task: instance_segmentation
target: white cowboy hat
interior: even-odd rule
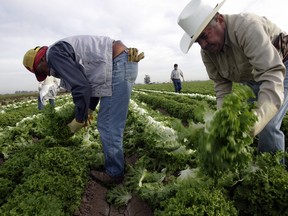
[[[202,0],[192,0],[183,10],[179,16],[178,19],[178,24],[185,32],[180,42],[180,49],[181,49],[183,53],[187,53],[193,44],[204,29],[212,19],[218,11],[223,4],[224,4],[225,0],[218,4],[214,7],[209,4],[208,1]]]

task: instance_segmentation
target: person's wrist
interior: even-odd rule
[[[76,119],[76,122],[80,124],[84,124],[84,120],[80,120]]]
[[[88,115],[92,115],[94,111],[95,110],[93,110],[89,108],[88,111]]]

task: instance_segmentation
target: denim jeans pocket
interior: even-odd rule
[[[126,62],[125,67],[125,80],[129,82],[134,83],[136,80],[138,73],[138,63],[132,62]]]

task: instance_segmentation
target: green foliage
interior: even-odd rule
[[[284,165],[279,162],[283,159],[283,153],[278,153],[274,155],[267,153],[265,153],[257,156],[255,165],[246,173],[242,183],[236,188],[233,198],[237,207],[242,215],[254,215],[269,216],[288,215],[288,173]]]
[[[126,128],[126,133],[131,134],[131,141],[129,141],[130,137],[126,136],[125,142],[134,144],[133,148],[137,149],[138,157],[140,158],[143,156],[146,160],[142,160],[148,170],[152,170],[159,171],[166,168],[171,172],[175,172],[188,164],[195,164],[195,157],[193,157],[193,152],[186,148],[186,146],[177,140],[177,134],[171,127],[165,126],[165,122],[158,122],[150,117],[146,118],[145,114],[138,116],[134,113],[131,113],[128,118],[129,118],[128,122],[133,122],[133,124]],[[137,140],[133,138],[138,131],[142,131],[141,136],[137,136]],[[139,145],[140,146],[135,146],[135,140]],[[125,148],[128,149],[129,145]]]
[[[202,108],[202,109],[197,108],[197,104],[186,104],[188,103],[183,104],[176,101],[157,96],[158,95],[153,95],[139,94],[137,97],[139,100],[148,104],[153,108],[156,109],[160,109],[164,111],[170,115],[171,116],[184,120],[192,120],[196,122],[204,122],[204,114],[206,110]]]
[[[38,113],[37,107],[36,103],[32,103],[34,104],[30,104],[19,106],[15,108],[9,110],[4,113],[0,113],[0,128],[2,127],[11,126],[15,126],[17,122],[21,121],[24,118],[28,116],[32,116],[33,114]]]
[[[37,212],[36,208],[46,209],[46,203],[41,201],[52,198],[57,200],[58,204],[55,206],[61,206],[61,212],[66,212],[73,213],[80,204],[80,198],[86,183],[86,177],[88,169],[86,159],[79,155],[77,149],[72,149],[61,147],[56,147],[48,149],[40,151],[31,157],[23,152],[14,155],[6,161],[4,165],[0,167],[0,176],[9,176],[11,180],[16,183],[11,194],[6,193],[2,202],[8,202],[0,208],[3,212],[8,211],[12,211],[20,212],[24,215],[28,215],[32,207],[25,208],[17,204],[21,203],[28,203],[32,200],[36,203],[33,206]],[[3,190],[11,192],[11,183],[6,182],[6,187],[1,190]],[[46,199],[43,195],[48,196]],[[13,166],[16,166],[16,170]]]
[[[187,148],[192,149],[197,149],[199,141],[199,140],[203,135],[205,127],[205,125],[200,123],[198,124],[194,124],[193,122],[189,122],[189,124],[188,126],[184,126],[181,121],[177,120],[175,120],[172,122],[172,126],[178,133],[178,140],[180,143],[184,143]]]
[[[205,112],[208,112],[211,108],[211,110],[215,110],[216,108],[216,100],[208,99],[205,95],[201,94],[201,96],[194,93],[190,94],[180,94],[174,95],[176,94],[169,94],[168,91],[165,95],[165,93],[158,93],[157,95],[161,96],[159,97],[164,97],[173,101],[176,101],[183,104],[183,108],[184,107],[188,104],[189,105],[193,105],[194,107],[194,114],[196,115],[200,115],[196,118],[202,119]],[[148,93],[150,92],[148,91],[147,91]]]
[[[214,86],[214,85],[213,81],[209,80],[205,81],[188,81],[182,82],[182,88],[181,92],[190,93],[195,93],[206,94],[215,95]],[[145,89],[163,91],[174,92],[174,88],[173,83],[160,83],[156,84],[138,84],[134,85],[134,88],[137,89]]]
[[[128,117],[126,122],[126,126],[124,131],[124,135],[125,139],[123,140],[125,148],[125,154],[128,155],[135,154],[135,149],[139,149],[141,151],[145,146],[145,141],[144,143],[145,135],[144,131],[146,123],[146,122],[137,121],[137,119],[131,111],[132,110],[129,110]]]
[[[44,143],[39,142],[37,145],[31,145],[14,152],[5,162],[0,168],[0,176],[1,190],[0,201],[3,205],[0,207],[0,211],[5,215],[8,211],[20,215],[30,215],[31,211],[39,212],[39,215],[44,215],[44,211],[40,211],[39,209],[47,210],[47,215],[52,215],[53,211],[57,215],[71,215],[79,207],[81,198],[87,178],[87,173],[90,165],[95,163],[99,163],[103,164],[103,160],[97,160],[98,156],[97,151],[92,151],[89,149],[83,149],[76,147],[53,147],[47,148]],[[45,201],[50,201],[57,204],[53,208]],[[30,205],[25,208],[25,203]],[[51,207],[51,211],[46,209]],[[31,202],[35,203],[31,206]]]
[[[3,208],[11,208],[11,209],[15,208],[15,200],[23,200],[28,199],[26,200],[32,199],[27,194],[41,194],[47,196],[55,196],[60,202],[62,206],[62,212],[68,212],[73,213],[78,206],[79,202],[78,197],[82,193],[82,189],[83,185],[78,186],[71,181],[68,176],[62,175],[60,173],[48,171],[47,170],[43,170],[38,173],[28,176],[23,183],[18,185],[13,192],[8,200],[7,204],[4,205]],[[41,205],[47,205],[45,203],[41,203],[40,206],[35,206],[32,208],[36,209],[39,208],[43,208]],[[26,214],[27,209],[23,209],[24,213]]]
[[[9,156],[8,160],[6,160],[4,164],[0,166],[0,177],[5,178],[7,178],[13,182],[13,184],[17,184],[21,182],[23,177],[25,168],[29,166],[34,160],[36,156],[42,154],[45,150],[45,148],[41,145],[33,145],[29,146],[16,148],[14,150],[14,154],[10,156]]]
[[[219,189],[213,188],[213,184],[206,182],[202,181],[192,180],[182,184],[178,184],[175,196],[171,196],[160,203],[160,206],[154,213],[155,216],[180,216],[187,215],[185,216],[206,215],[211,215],[224,216],[228,215],[230,216],[234,215],[238,215],[236,209],[231,201],[229,201],[225,195]]]
[[[46,195],[38,192],[30,194],[29,192],[17,197],[13,197],[13,199],[11,199],[9,203],[4,204],[0,209],[0,215],[19,216],[19,215],[28,216],[32,215],[43,216],[67,216],[70,214],[67,214],[60,209],[64,209],[63,208],[60,201],[56,196],[52,195]]]
[[[131,191],[130,193],[124,186],[118,186],[109,190],[106,195],[106,199],[108,203],[112,204],[116,207],[118,208],[124,206],[126,206],[132,197]]]
[[[235,89],[235,93],[225,99],[222,111],[217,111],[209,125],[195,124],[184,118],[190,125],[182,125],[182,116],[174,122],[175,117],[164,115],[141,104],[146,109],[139,112],[130,110],[124,135],[124,144],[126,156],[133,154],[138,160],[126,169],[124,184],[118,187],[110,188],[106,197],[109,203],[118,207],[127,205],[133,193],[148,203],[155,215],[239,215],[287,215],[288,185],[287,171],[280,163],[284,155],[275,155],[265,154],[257,156],[257,162],[253,162],[250,129],[254,122],[254,117],[250,112],[253,107],[246,103],[247,99],[252,96],[245,88]],[[98,170],[104,163],[104,157],[97,130],[92,132],[83,130],[72,136],[67,130],[67,125],[74,117],[73,104],[63,106],[60,110],[48,106],[37,116],[24,121],[17,127],[1,131],[0,138],[0,148],[7,157],[4,164],[0,166],[0,215],[73,215],[80,204],[81,198],[87,179],[87,174],[91,166]],[[206,101],[202,101],[192,108],[196,119],[202,118],[206,106],[213,109],[215,101],[208,105]],[[187,107],[186,103],[194,103],[189,98],[179,95],[164,98],[178,103],[181,107]],[[204,93],[205,88],[200,88],[199,93]],[[154,100],[160,100],[159,94]],[[190,108],[184,112],[192,112]]]
[[[11,154],[15,151],[19,150],[20,148],[25,147],[32,144],[32,141],[29,128],[34,126],[36,125],[31,122],[28,121],[21,124],[21,127],[12,127],[7,129],[4,133],[0,135],[0,151],[7,155]]]
[[[46,146],[70,146],[81,145],[82,139],[78,137],[72,136],[67,125],[73,117],[74,115],[73,107],[69,105],[64,107],[63,110],[56,111],[52,106],[46,105],[43,111],[43,114],[33,118],[28,118],[27,120],[19,122],[17,127],[12,127],[5,131],[0,137],[0,150],[6,154],[12,154],[17,145],[19,147],[23,146],[32,145],[34,141],[41,140],[45,143],[46,141]]]
[[[74,116],[74,112],[73,105],[68,105],[57,111],[51,106],[47,105],[44,109],[43,111],[43,115],[39,122],[42,126],[42,131],[41,131],[44,136],[51,136],[57,140],[61,142],[63,142],[68,139],[73,135],[70,131],[67,125],[73,120]]]
[[[0,191],[0,206],[5,203],[5,200],[8,195],[13,191],[13,182],[10,180],[9,179],[0,177],[0,186],[1,184]]]
[[[199,165],[202,172],[216,179],[224,173],[228,171],[236,172],[246,167],[252,160],[253,149],[249,146],[253,142],[253,138],[250,134],[251,129],[256,121],[256,116],[250,111],[254,108],[253,104],[246,102],[249,98],[253,97],[253,93],[249,87],[241,86],[232,93],[225,97],[222,109],[216,111],[211,121],[207,123],[206,132],[200,141],[198,155],[199,153]]]
[[[139,195],[139,197],[146,201],[154,210],[158,205],[159,207],[160,202],[175,194],[175,188],[173,182],[176,179],[172,177],[168,178],[167,177],[164,169],[162,172],[149,171],[143,167],[143,163],[141,163],[142,157],[135,166],[129,166],[129,170],[126,175],[125,186],[131,191],[133,191]]]
[[[73,178],[71,180],[75,181],[79,180],[80,182],[86,170],[85,162],[77,155],[77,148],[54,147],[52,148],[48,148],[41,154],[36,156],[29,166],[25,170],[25,175],[31,175],[39,172],[44,169],[51,171],[56,171],[60,174]]]
[[[86,134],[89,132],[83,130],[72,136],[67,125],[74,117],[73,105],[69,104],[59,109],[47,105],[40,115],[25,118],[14,127],[8,128],[0,134],[0,147],[5,156],[5,160],[4,164],[0,166],[0,215],[72,215],[79,206],[81,199],[87,180],[87,174],[91,166],[98,167],[103,164],[104,158],[101,147],[97,142],[100,136],[96,133]]]
[[[160,203],[166,200],[170,198],[168,197],[172,197],[175,195],[177,188],[173,183],[166,184],[159,182],[148,182],[146,183],[142,183],[144,184],[140,187],[138,189],[137,193],[142,200],[145,200],[149,205],[154,210],[158,208]]]

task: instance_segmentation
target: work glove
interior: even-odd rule
[[[258,135],[264,128],[268,123],[275,115],[278,111],[277,107],[273,104],[269,102],[265,102],[257,109],[253,110],[254,114],[256,115],[258,120],[256,122],[253,127],[251,131],[251,135],[254,136]]]
[[[85,124],[85,123],[76,122],[78,121],[74,118],[72,121],[72,122],[69,123],[68,126],[72,134],[73,132],[73,134],[79,131]]]
[[[88,111],[88,116],[85,126],[90,126],[92,123],[94,119],[93,113],[94,115],[94,110],[93,110],[89,108]]]
[[[145,57],[144,54],[144,52],[140,52],[142,53],[138,54],[138,49],[136,48],[128,48],[128,61],[133,62],[138,62]]]

